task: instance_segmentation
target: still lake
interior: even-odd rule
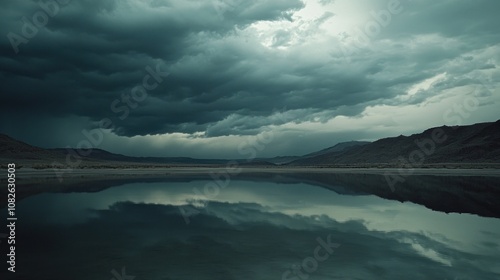
[[[89,279],[121,280],[234,279],[438,279],[500,279],[500,219],[472,214],[447,213],[436,211],[412,202],[401,202],[366,193],[338,191],[344,187],[336,184],[336,189],[303,182],[281,182],[261,180],[233,179],[224,188],[214,189],[212,180],[202,179],[194,180],[179,180],[143,182],[129,181],[92,192],[40,193],[28,196],[17,202],[16,247],[16,273],[1,271],[2,279],[70,280]],[[7,250],[5,239],[1,243],[3,261]],[[3,207],[1,217],[5,221],[7,210]]]

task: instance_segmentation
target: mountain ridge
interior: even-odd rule
[[[417,133],[407,136],[401,136],[383,138],[368,144],[353,148],[342,154],[334,153],[328,153],[310,158],[303,158],[293,161],[289,165],[321,165],[376,164],[398,164],[402,163],[401,157],[407,161],[411,161],[413,156],[413,161],[423,164],[450,163],[500,163],[500,120],[493,122],[461,126],[443,126],[426,129],[421,133]],[[434,133],[440,133],[442,138],[447,138],[438,144],[434,138]]]
[[[373,142],[359,141],[351,141],[338,143],[334,146],[301,156],[283,156],[271,158],[258,158],[252,161],[240,159],[233,160],[242,165],[267,166],[305,166],[358,167],[362,166],[375,167],[387,167],[408,166],[409,162],[412,167],[422,164],[495,163],[500,163],[500,119],[495,122],[480,123],[462,126],[440,126],[427,129],[420,133],[412,134],[408,136],[401,135],[393,137],[382,138]],[[51,167],[55,163],[64,165],[71,153],[79,154],[82,166],[125,165],[164,165],[212,166],[225,165],[230,160],[224,159],[199,159],[187,157],[138,157],[119,154],[96,148],[90,150],[56,148],[52,149],[46,149],[30,145],[4,134],[0,134],[0,161],[15,161],[25,165],[43,168]],[[447,138],[439,144],[435,140],[436,132]]]

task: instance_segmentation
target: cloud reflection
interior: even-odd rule
[[[191,217],[191,223],[187,226],[179,213],[178,206],[167,198],[177,200],[186,190],[186,185],[143,184],[141,188],[134,184],[110,189],[98,194],[59,195],[53,194],[25,199],[23,210],[34,212],[37,207],[36,198],[52,204],[53,209],[63,202],[70,212],[71,206],[85,218],[76,223],[41,220],[36,223],[25,223],[19,230],[19,239],[23,245],[19,254],[19,276],[30,278],[36,270],[39,278],[101,279],[108,276],[110,269],[126,266],[128,273],[139,279],[281,279],[282,273],[312,253],[316,245],[316,238],[331,235],[334,241],[342,245],[320,266],[310,279],[455,279],[497,279],[500,275],[495,261],[500,256],[496,236],[499,231],[498,220],[488,219],[497,227],[481,228],[492,233],[489,239],[484,233],[481,240],[497,245],[489,250],[473,252],[463,250],[459,243],[417,230],[385,230],[373,228],[372,222],[383,220],[383,216],[354,217],[343,221],[335,219],[333,214],[325,211],[326,198],[323,202],[320,197],[330,193],[329,199],[337,194],[309,186],[309,195],[302,196],[303,206],[298,206],[296,214],[276,206],[294,202],[304,186],[285,186],[265,184],[253,189],[248,186],[235,187],[218,201],[211,201],[204,207],[198,207],[199,214]],[[271,192],[284,194],[291,189],[296,188],[288,198],[285,194],[276,204],[262,199],[263,203],[244,202],[243,191],[253,193],[253,199],[267,196]],[[401,210],[398,215],[407,215],[405,208],[390,206],[403,204],[374,197],[370,201],[362,200],[368,210],[385,205],[386,209]],[[123,199],[135,193],[136,200],[142,200],[155,189],[159,192],[163,188],[163,203],[140,202]],[[313,213],[313,201],[324,214]],[[360,204],[352,204],[349,209],[363,208]],[[310,212],[298,213],[309,206]],[[75,274],[74,271],[86,271],[83,275]],[[422,207],[418,211],[433,212]],[[351,202],[361,197],[353,196]],[[487,219],[468,215],[476,219]],[[57,266],[50,265],[56,260]]]

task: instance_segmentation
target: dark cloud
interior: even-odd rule
[[[401,1],[402,13],[392,16],[391,22],[362,46],[355,45],[355,41],[361,34],[347,33],[339,39],[330,35],[336,31],[327,29],[328,24],[342,21],[342,14],[324,10],[309,20],[299,13],[312,1],[252,1],[234,0],[194,1],[108,1],[71,1],[66,5],[58,5],[58,10],[28,43],[19,45],[19,53],[15,53],[7,35],[13,33],[23,36],[23,16],[32,21],[37,12],[43,11],[37,1],[4,1],[0,4],[1,32],[6,35],[0,43],[1,114],[0,130],[38,145],[53,146],[56,142],[37,140],[37,136],[58,123],[54,119],[73,119],[86,120],[88,124],[75,123],[75,131],[96,126],[101,119],[110,118],[115,126],[113,133],[122,136],[186,133],[204,133],[204,137],[255,135],[284,123],[275,117],[276,110],[284,110],[294,123],[325,122],[339,116],[359,118],[368,107],[384,104],[399,106],[422,103],[433,95],[429,93],[407,101],[398,98],[412,86],[444,72],[449,74],[441,89],[446,90],[465,79],[477,84],[477,79],[469,76],[476,71],[497,72],[499,58],[496,14],[498,3],[485,0],[479,2],[459,1]],[[151,75],[147,67],[168,73],[154,89],[148,91],[148,98],[140,103],[125,100],[134,87],[142,85],[145,76]],[[386,7],[386,1],[375,1],[366,8],[365,15]],[[33,119],[32,127],[8,125],[13,119]],[[322,5],[336,7],[338,1],[320,1]],[[67,135],[66,145],[74,145],[71,140],[79,136]],[[371,17],[357,24],[362,28]],[[321,142],[322,147],[334,144]],[[499,80],[489,81],[494,86]]]

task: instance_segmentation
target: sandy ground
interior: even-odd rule
[[[39,169],[23,168],[16,171],[16,177],[21,178],[56,178],[61,176],[65,178],[72,177],[96,177],[135,176],[158,176],[170,174],[200,174],[224,172],[232,174],[243,173],[309,173],[352,174],[378,174],[382,175],[389,174],[400,174],[405,176],[418,175],[453,176],[487,176],[500,177],[500,169],[440,169],[434,168],[412,169],[382,168],[334,168],[280,167],[242,167],[237,170],[224,167],[177,167],[173,168],[142,168],[120,169],[64,169],[60,170],[48,169]]]

